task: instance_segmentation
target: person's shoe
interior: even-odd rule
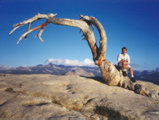
[[[131,79],[132,82],[136,82],[136,80],[133,76]]]
[[[123,76],[127,76],[127,72],[125,71],[123,71]]]

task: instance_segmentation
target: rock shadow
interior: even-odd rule
[[[98,76],[93,76],[95,77],[81,75],[79,76],[82,77],[89,79],[92,79],[96,81],[101,82],[101,83],[106,84],[106,83],[103,79],[102,77]]]
[[[94,111],[95,113],[100,115],[105,116],[109,119],[107,120],[128,120],[129,118],[125,116],[121,115],[119,111],[114,110],[111,108],[104,106],[96,106],[96,110],[95,108]]]

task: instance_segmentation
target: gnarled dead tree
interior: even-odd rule
[[[154,97],[158,97],[158,95],[157,94],[153,94],[144,88],[142,85],[131,82],[131,80],[127,77],[125,77],[123,76],[121,71],[117,70],[117,68],[110,62],[105,58],[105,55],[107,46],[107,39],[105,31],[102,25],[95,17],[87,16],[80,15],[80,19],[79,20],[69,19],[63,19],[55,18],[56,14],[41,14],[39,13],[33,17],[29,19],[14,25],[13,27],[14,29],[9,33],[10,35],[18,28],[26,24],[28,24],[28,31],[21,36],[18,41],[17,44],[25,37],[26,40],[29,34],[30,33],[36,30],[40,29],[40,30],[37,36],[43,42],[41,35],[47,25],[51,23],[58,25],[62,25],[76,27],[80,29],[83,33],[84,38],[83,39],[83,40],[86,39],[91,50],[95,64],[99,66],[103,80],[107,83],[106,84],[114,86],[120,86],[130,90],[132,90],[137,93],[146,96]],[[100,44],[101,45],[97,46],[94,34],[92,30],[91,31],[90,26],[94,27],[94,25],[97,29],[100,35]],[[34,28],[30,29],[31,24],[40,19],[46,19],[46,22]]]

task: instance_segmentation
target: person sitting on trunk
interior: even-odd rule
[[[129,70],[131,75],[131,80],[132,82],[136,82],[135,78],[134,77],[132,67],[130,65],[130,56],[125,52],[127,52],[127,48],[125,47],[122,48],[122,53],[119,54],[117,58],[118,66],[122,69],[123,75],[123,76],[127,76],[127,70]]]

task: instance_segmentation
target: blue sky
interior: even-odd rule
[[[61,26],[50,24],[46,27],[42,35],[44,41],[42,44],[39,39],[34,37],[38,32],[38,30],[30,34],[27,40],[22,40],[17,46],[16,43],[20,36],[24,33],[27,28],[27,25],[24,26],[15,31],[11,36],[8,35],[11,30],[13,25],[24,20],[24,19],[33,17],[35,14],[40,13],[44,14],[51,13],[58,13],[57,18],[64,18],[79,19],[80,14],[84,15],[93,16],[97,18],[103,25],[106,31],[108,39],[106,58],[113,63],[117,63],[116,62],[117,55],[121,52],[121,47],[126,46],[128,49],[128,53],[131,58],[131,63],[136,70],[144,70],[142,69],[150,70],[159,67],[159,4],[159,0],[102,0],[0,0],[0,13],[1,17],[0,24],[0,49],[1,53],[0,60],[0,65],[15,66],[22,66],[31,65],[44,64],[46,60],[53,58],[54,59],[64,59],[77,60],[82,61],[87,58],[92,59],[91,52],[86,41],[83,41],[80,33],[78,28],[74,28],[66,26]],[[46,20],[41,20],[33,24],[32,27],[42,24]],[[99,40],[99,37],[96,30],[95,34],[98,44]]]

